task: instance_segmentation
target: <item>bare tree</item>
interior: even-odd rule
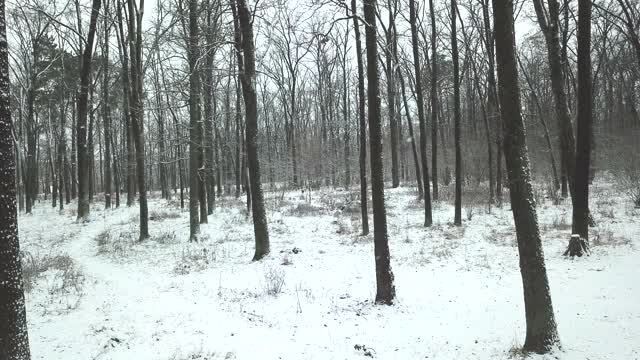
[[[409,0],[410,12],[410,19],[412,39],[412,46],[415,77],[416,98],[420,128],[420,148],[422,171],[425,216],[424,225],[428,227],[432,225],[433,221],[432,214],[431,194],[427,156],[427,134],[426,121],[424,111],[424,104],[422,88],[422,84],[421,65],[419,55],[419,51],[417,25],[417,19],[415,5],[415,0]],[[434,185],[437,181],[434,177]]]
[[[524,293],[526,328],[526,336],[523,348],[527,351],[545,353],[551,350],[559,342],[547,276],[530,175],[530,171],[525,129],[521,113],[520,92],[518,78],[514,29],[513,2],[509,0],[493,0],[494,21],[499,92],[500,108],[504,134],[504,150],[509,181],[511,206],[515,223]]]
[[[253,36],[252,16],[245,0],[238,0],[237,9],[234,13],[241,32],[241,41],[244,61],[238,63],[244,99],[246,115],[246,138],[249,167],[250,184],[252,196],[252,206],[255,240],[255,248],[254,261],[260,260],[270,252],[269,236],[260,177],[261,177],[257,141],[258,134],[257,111],[257,96],[255,90],[255,50]],[[232,7],[236,6],[234,0],[232,0]]]
[[[0,0],[0,195],[0,237],[0,294],[0,349],[0,358],[10,360],[27,360],[31,358],[30,353],[27,326],[25,303],[22,281],[22,272],[20,260],[16,198],[16,160],[14,146],[14,140],[10,106],[10,94],[8,48],[6,33],[5,10],[5,0]]]
[[[577,91],[578,111],[577,148],[575,180],[575,200],[573,204],[573,233],[566,254],[573,256],[581,256],[588,248],[589,206],[588,208],[589,191],[591,144],[593,136],[593,113],[591,61],[591,0],[578,0],[578,47],[577,51],[578,59],[578,87]]]
[[[394,277],[391,270],[385,201],[384,196],[384,185],[382,151],[382,133],[380,107],[379,73],[376,60],[378,56],[376,26],[376,0],[364,0],[364,19],[367,24],[365,33],[366,38],[368,93],[368,114],[370,138],[372,193],[374,224],[374,250],[376,269],[377,292],[375,302],[391,305],[395,297]]]
[[[77,216],[78,220],[84,221],[88,218],[90,210],[89,201],[89,162],[90,164],[87,131],[88,100],[93,48],[97,25],[97,20],[101,4],[101,0],[93,0],[89,28],[81,60],[80,79],[80,85],[77,97],[77,114],[76,135],[78,166],[78,209]]]

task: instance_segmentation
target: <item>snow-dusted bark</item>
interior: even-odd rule
[[[255,239],[255,252],[253,260],[259,260],[269,253],[270,249],[269,236],[261,180],[260,166],[258,156],[258,147],[257,138],[258,134],[257,111],[257,97],[255,89],[255,53],[252,16],[245,0],[238,0],[237,9],[234,13],[241,36],[241,46],[244,57],[243,61],[238,61],[246,114],[246,142],[250,181],[250,191],[253,197],[252,209]],[[239,54],[239,60],[243,58]]]
[[[542,353],[548,352],[558,341],[557,327],[554,315],[537,217],[531,181],[529,161],[524,123],[522,118],[515,47],[513,4],[510,0],[493,0],[499,96],[504,138],[504,151],[509,182],[510,198],[516,231],[520,261],[520,267],[523,284],[526,321],[526,336],[524,350]]]
[[[93,0],[89,29],[85,46],[82,56],[80,74],[80,81],[79,92],[77,98],[77,113],[78,117],[76,127],[76,132],[78,172],[78,220],[85,220],[89,215],[90,210],[89,201],[89,171],[90,157],[87,141],[87,127],[88,105],[89,85],[90,79],[93,48],[97,26],[97,21],[99,12],[101,5],[101,0]]]
[[[189,0],[189,39],[188,58],[190,74],[189,79],[190,86],[189,103],[190,120],[189,165],[189,182],[190,190],[189,194],[190,226],[190,241],[197,241],[197,237],[199,232],[199,185],[198,176],[200,144],[201,143],[199,122],[200,120],[200,78],[197,67],[199,54],[198,8],[198,4],[197,0]]]
[[[372,190],[372,199],[374,223],[374,249],[376,269],[376,280],[377,284],[376,303],[389,304],[393,303],[395,296],[394,276],[391,269],[387,225],[387,220],[384,195],[383,152],[380,106],[379,72],[377,66],[367,66],[368,88],[368,107],[370,142]],[[367,64],[376,64],[377,55],[376,16],[376,0],[364,0],[364,17],[367,24],[365,33],[366,37]]]
[[[0,220],[0,274],[0,359],[13,360],[26,360],[30,358],[24,295],[22,285],[22,273],[20,265],[16,199],[16,186],[15,177],[16,167],[10,110],[8,66],[8,46],[6,37],[5,8],[5,0],[0,0]]]

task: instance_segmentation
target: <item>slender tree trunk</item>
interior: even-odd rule
[[[104,2],[105,3],[103,56],[103,91],[103,102],[102,106],[105,144],[104,175],[105,210],[111,208],[112,183],[111,166],[111,151],[110,146],[111,130],[109,100],[109,35],[110,27],[108,19],[109,11],[109,1]]]
[[[374,221],[374,253],[375,257],[377,289],[375,303],[391,305],[395,298],[395,292],[394,277],[391,269],[384,191],[382,132],[380,106],[379,74],[376,60],[378,52],[377,48],[376,19],[376,0],[364,0],[364,17],[367,25],[365,33],[366,37],[367,66],[368,92],[368,109],[370,140],[372,187],[372,198]]]
[[[199,185],[198,174],[199,156],[201,140],[199,131],[200,113],[200,86],[199,75],[197,66],[198,62],[199,52],[198,37],[199,39],[198,22],[198,5],[197,0],[189,0],[189,67],[190,73],[189,77],[190,87],[189,105],[190,113],[189,171],[190,177],[189,205],[190,215],[190,241],[197,241],[199,230]]]
[[[526,335],[523,350],[544,353],[549,351],[559,342],[545,265],[531,181],[524,123],[521,115],[520,92],[518,78],[515,44],[513,8],[513,2],[509,0],[493,0],[498,77],[500,106],[503,122],[505,154],[509,180],[511,205],[515,224],[520,260],[520,268],[523,282],[526,325]]]
[[[367,200],[367,187],[366,150],[367,146],[366,125],[364,79],[364,68],[362,56],[362,49],[360,33],[357,15],[357,11],[356,0],[351,0],[351,11],[353,15],[354,28],[356,43],[356,54],[358,70],[358,105],[359,127],[359,163],[360,185],[361,218],[362,224],[362,235],[369,235],[369,230]]]
[[[255,248],[254,261],[260,260],[269,253],[270,248],[266,214],[264,206],[264,200],[260,178],[260,166],[258,158],[258,145],[257,98],[254,86],[255,72],[255,52],[252,19],[250,11],[245,0],[238,0],[237,11],[235,9],[235,2],[232,0],[232,6],[236,20],[236,29],[240,30],[242,48],[244,55],[244,61],[238,61],[239,70],[244,98],[246,117],[246,139],[251,191],[253,197],[252,202],[252,210],[255,238]]]
[[[438,64],[436,22],[433,0],[429,0],[429,5],[431,21],[431,47],[432,51],[431,56],[432,65],[431,78],[431,92],[430,96],[431,102],[431,134],[432,156],[432,171],[433,193],[433,200],[437,202],[439,198],[438,175],[438,147],[437,143],[438,127],[439,122],[438,117],[438,89],[437,85],[438,77]],[[429,177],[425,175],[424,179],[425,185],[425,189],[430,189]],[[428,175],[428,170],[423,172]],[[416,79],[418,79],[418,75],[416,73]],[[417,45],[417,34],[416,36],[416,43]],[[418,46],[414,44],[414,48]],[[414,62],[416,56],[414,54]],[[428,191],[424,193],[428,195]]]
[[[133,1],[127,1],[129,9],[129,44],[131,64],[131,113],[130,120],[132,124],[135,147],[136,153],[135,152],[136,165],[140,212],[140,229],[139,242],[149,238],[148,219],[148,209],[145,176],[145,150],[144,127],[143,91],[142,78],[143,74],[142,57],[142,28],[141,30],[143,9],[134,9]]]
[[[410,139],[411,141],[411,146],[414,163],[416,179],[418,185],[419,199],[423,199],[424,193],[424,186],[422,180],[420,165],[420,158],[418,154],[416,143],[414,135],[413,126],[407,99],[406,95],[405,84],[400,68],[398,68],[398,78],[400,82],[403,103],[404,105]]]
[[[578,59],[578,86],[577,91],[578,111],[577,148],[575,180],[575,196],[573,206],[573,223],[572,233],[579,235],[579,239],[572,235],[566,254],[573,256],[580,256],[587,250],[588,242],[589,210],[588,204],[589,196],[589,182],[591,147],[593,131],[591,55],[591,0],[578,0],[578,47],[577,51]]]
[[[388,114],[389,115],[390,133],[392,185],[393,188],[397,188],[399,184],[398,143],[399,142],[398,135],[397,115],[395,102],[396,98],[395,72],[394,68],[398,65],[394,63],[393,50],[396,39],[395,28],[394,24],[395,20],[395,15],[392,3],[393,0],[388,0],[388,14],[387,43],[386,61]]]
[[[427,153],[427,132],[426,121],[424,111],[424,103],[422,87],[421,63],[420,63],[418,46],[418,38],[415,3],[415,0],[410,0],[409,4],[410,8],[410,19],[412,39],[412,46],[416,88],[416,98],[420,128],[420,141],[421,161],[424,185],[424,205],[425,215],[424,226],[429,227],[433,224],[431,197]],[[437,181],[434,177],[434,186]],[[435,64],[435,59],[433,59]],[[435,66],[434,71],[435,74]],[[433,84],[432,89],[433,92]],[[433,94],[432,99],[433,102]]]
[[[549,0],[548,12],[546,12],[541,0],[534,0],[534,6],[540,27],[545,37],[547,48],[547,54],[550,70],[550,77],[554,97],[556,114],[558,117],[560,133],[561,163],[565,170],[569,187],[569,191],[573,204],[575,201],[574,187],[575,173],[575,143],[573,127],[571,120],[565,89],[565,75],[563,69],[561,49],[559,37],[559,5],[557,0]]]
[[[16,169],[14,141],[12,133],[12,123],[10,109],[10,93],[8,47],[6,33],[5,10],[5,0],[0,0],[0,195],[0,237],[0,359],[15,360],[30,360],[30,355],[25,303],[22,281],[22,272],[20,260],[20,250],[18,234],[18,224],[16,202]]]
[[[543,111],[534,86],[532,82],[524,68],[521,63],[518,57],[518,62],[520,66],[521,71],[526,80],[531,92],[531,95],[535,104],[538,113],[538,117],[540,121],[543,128],[545,139],[548,149],[550,157],[552,167],[554,190],[557,191],[560,189],[560,183],[557,171],[557,167],[550,135]]]
[[[451,19],[452,21],[451,34],[453,72],[454,126],[455,150],[455,205],[454,224],[458,226],[462,225],[461,205],[462,201],[462,184],[461,133],[460,124],[461,120],[460,107],[460,86],[459,63],[459,59],[457,35],[457,4],[456,0],[451,0]]]

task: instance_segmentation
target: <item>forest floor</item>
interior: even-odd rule
[[[394,306],[374,305],[375,279],[372,235],[361,237],[356,187],[351,192],[338,190],[266,192],[272,254],[261,262],[251,262],[254,245],[251,217],[247,217],[243,201],[228,196],[219,201],[198,243],[188,243],[188,212],[180,210],[178,201],[149,200],[151,240],[137,242],[138,206],[105,211],[98,200],[94,201],[90,223],[77,224],[74,203],[61,212],[42,201],[31,215],[20,215],[19,227],[27,287],[28,320],[33,359],[148,359],[169,360],[204,359],[440,359],[518,359],[524,357],[518,350],[524,340],[525,330],[522,288],[512,216],[509,206],[488,208],[483,190],[464,194],[463,227],[452,226],[453,208],[448,201],[435,203],[433,227],[423,228],[423,207],[413,188],[386,189],[391,257],[398,299]],[[598,226],[591,229],[592,254],[571,260],[562,256],[570,236],[571,210],[567,203],[556,205],[539,194],[538,213],[553,301],[562,347],[549,356],[529,356],[533,359],[640,359],[640,284],[639,279],[640,212],[610,183],[601,180],[592,186],[591,209]],[[441,198],[451,198],[450,190],[442,186]]]

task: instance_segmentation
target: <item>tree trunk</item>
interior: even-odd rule
[[[438,117],[438,89],[437,85],[438,77],[438,65],[436,22],[433,0],[429,0],[429,4],[431,21],[431,47],[432,51],[431,58],[432,63],[431,80],[431,92],[430,96],[431,102],[431,120],[432,160],[433,201],[438,201],[439,197],[438,179],[438,168],[437,164],[438,156],[438,147],[437,143],[438,127],[439,122]],[[425,189],[430,189],[429,177],[425,175],[424,179],[425,185]],[[417,45],[417,34],[415,42],[414,49]],[[416,73],[416,82],[419,77]],[[423,170],[427,175],[429,171]],[[414,63],[416,57],[414,54]],[[424,193],[429,194],[428,191]]]
[[[427,134],[426,121],[424,111],[424,104],[422,88],[422,84],[421,65],[419,57],[418,42],[418,38],[416,18],[415,0],[410,0],[409,4],[410,8],[410,19],[412,39],[412,46],[415,77],[416,89],[416,98],[420,128],[420,145],[423,180],[424,205],[425,215],[424,226],[429,227],[433,224],[432,210],[428,164],[427,155]],[[434,177],[434,186],[437,181]],[[433,95],[432,93],[432,107],[433,105]]]
[[[200,116],[200,83],[198,69],[197,67],[199,54],[198,14],[198,7],[197,0],[189,0],[189,38],[188,55],[190,75],[189,74],[190,92],[189,100],[190,122],[189,163],[190,186],[189,197],[190,223],[190,241],[197,241],[199,230],[199,191],[198,168],[200,156],[200,151],[199,147],[201,143],[199,128]]]
[[[130,99],[131,111],[130,120],[132,124],[134,140],[136,152],[135,156],[136,160],[137,182],[139,197],[140,233],[139,242],[149,238],[148,219],[148,211],[147,196],[145,178],[145,150],[144,127],[143,91],[142,78],[143,74],[142,55],[142,30],[141,28],[143,9],[134,9],[133,1],[127,1],[129,9],[129,44],[131,64],[131,101]],[[135,39],[131,38],[135,35]]]
[[[384,191],[383,154],[380,103],[379,75],[377,64],[377,55],[376,14],[376,0],[364,0],[364,17],[367,25],[365,33],[366,37],[367,66],[368,90],[368,109],[370,140],[372,187],[372,198],[374,221],[374,253],[375,257],[377,289],[375,303],[391,305],[395,298],[395,292],[394,277],[391,269]]]
[[[89,29],[86,43],[82,58],[80,72],[80,83],[79,92],[77,98],[77,113],[78,117],[76,126],[78,174],[78,204],[77,219],[80,221],[86,221],[89,215],[90,210],[89,201],[89,160],[87,137],[87,125],[89,85],[91,69],[91,60],[97,24],[97,20],[101,4],[101,0],[93,0]]]
[[[2,319],[0,323],[0,359],[15,360],[30,360],[30,355],[22,274],[20,259],[20,249],[18,235],[18,224],[16,202],[16,161],[10,109],[10,94],[8,48],[6,38],[5,1],[1,0],[0,5],[0,195],[0,219],[0,284],[0,312]]]
[[[365,107],[364,74],[364,68],[362,56],[362,48],[357,13],[356,0],[351,0],[351,11],[353,15],[354,28],[356,43],[356,54],[358,70],[358,105],[359,127],[359,164],[360,186],[361,217],[362,225],[362,235],[369,235],[367,196],[367,187],[366,150],[367,145]]]
[[[394,24],[395,20],[395,16],[392,4],[392,0],[388,0],[388,20],[389,22],[387,30],[387,47],[386,58],[387,92],[388,110],[390,129],[391,164],[392,180],[392,187],[396,189],[399,185],[398,143],[399,142],[398,135],[397,115],[395,102],[396,98],[395,72],[394,68],[398,65],[394,63],[393,50],[396,39],[395,28]]]
[[[401,91],[403,103],[404,105],[411,145],[412,152],[414,163],[416,179],[418,185],[419,199],[423,199],[424,193],[424,186],[422,180],[420,164],[420,157],[418,154],[413,128],[413,126],[407,99],[406,94],[404,79],[401,72],[400,68],[398,66],[398,78],[400,82]]]
[[[591,55],[591,0],[578,0],[578,47],[577,51],[578,59],[578,86],[577,91],[578,111],[577,148],[575,180],[575,196],[573,206],[573,212],[572,233],[580,236],[576,239],[572,235],[566,254],[573,256],[580,256],[588,250],[588,240],[589,210],[588,206],[589,194],[589,182],[591,147],[593,133],[592,92]]]
[[[500,90],[499,95],[504,135],[504,149],[509,181],[511,205],[515,224],[520,260],[520,267],[523,284],[526,321],[526,335],[523,350],[544,353],[549,351],[559,342],[545,265],[531,181],[524,123],[521,114],[520,92],[518,78],[515,45],[513,9],[513,2],[509,0],[493,0],[498,77]]]
[[[461,120],[460,107],[460,89],[459,60],[457,36],[456,24],[457,14],[457,4],[456,0],[451,0],[451,19],[452,21],[451,34],[453,72],[453,84],[454,92],[453,96],[454,102],[454,127],[455,149],[455,203],[454,224],[458,226],[462,225],[461,207],[462,197],[462,184],[461,145],[461,133],[460,124]]]
[[[246,142],[249,167],[250,185],[252,196],[252,210],[255,238],[255,253],[252,261],[260,260],[269,253],[270,249],[267,221],[264,205],[264,199],[260,179],[260,166],[258,158],[258,147],[257,98],[255,90],[255,53],[252,18],[250,11],[245,0],[239,0],[236,13],[234,0],[232,0],[232,6],[236,19],[237,27],[240,31],[242,48],[244,55],[244,62],[239,60],[238,64],[244,98],[246,117]]]
[[[110,209],[111,207],[112,184],[111,165],[111,153],[110,144],[111,132],[109,100],[109,34],[110,26],[108,21],[109,9],[109,0],[105,4],[103,56],[103,67],[102,71],[104,72],[103,83],[103,97],[102,101],[104,136],[105,147],[104,166],[104,182],[105,204],[105,209]]]

